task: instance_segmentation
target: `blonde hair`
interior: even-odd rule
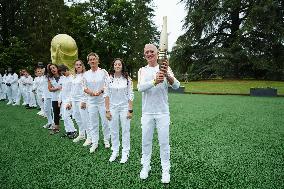
[[[95,56],[99,63],[99,57],[97,53],[92,52],[88,54],[87,57],[87,61],[89,61],[89,57],[91,56]]]
[[[79,61],[80,63],[81,61],[82,67],[83,68],[82,71],[83,74],[86,70],[85,71],[85,66],[82,60],[78,59],[76,61],[75,59],[74,65],[77,64],[75,63]],[[77,72],[75,66],[74,66],[74,73],[77,74]]]

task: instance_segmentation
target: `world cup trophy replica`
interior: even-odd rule
[[[52,39],[51,44],[50,53],[51,51],[51,59],[53,64],[58,64],[56,65],[62,64],[66,65],[69,69],[70,70],[72,70],[74,67],[74,63],[78,58],[78,49],[75,40],[70,36],[66,34],[58,34]]]
[[[163,17],[163,21],[162,30],[160,36],[160,42],[159,47],[158,62],[161,70],[161,66],[166,59],[167,61],[168,49],[168,41],[167,24],[167,16],[165,16]]]

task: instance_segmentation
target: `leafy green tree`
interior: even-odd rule
[[[183,0],[186,6],[188,13],[185,19],[185,29],[188,31],[178,39],[177,44],[172,53],[173,63],[179,66],[178,61],[187,61],[189,69],[193,72],[191,75],[197,75],[200,79],[219,76],[224,77],[232,77],[236,78],[245,77],[264,77],[272,79],[271,74],[276,74],[279,80],[283,74],[283,41],[283,2],[274,0],[263,1],[253,0],[249,1],[241,0],[213,0],[209,1],[189,0]],[[258,72],[262,69],[262,73]]]

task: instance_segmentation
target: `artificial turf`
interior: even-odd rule
[[[278,97],[221,96],[170,94],[171,124],[170,134],[171,142],[171,183],[167,187],[180,189],[185,188],[284,188],[284,98]],[[111,154],[111,150],[103,149],[102,140],[95,154],[90,154],[88,148],[82,146],[82,142],[75,144],[69,139],[49,135],[47,130],[42,128],[46,120],[36,115],[37,110],[27,110],[22,107],[7,106],[4,102],[0,102],[0,188],[117,188],[161,188],[165,187],[160,181],[161,177],[161,172],[159,156],[159,149],[156,131],[155,133],[150,176],[145,182],[139,179],[141,151],[141,127],[140,123],[141,111],[141,93],[135,92],[134,117],[131,124],[131,151],[129,161],[122,166],[119,162],[120,158],[115,162],[111,163],[107,162]]]

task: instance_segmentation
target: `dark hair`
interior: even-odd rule
[[[127,79],[127,86],[128,84],[128,73],[126,71],[125,65],[123,59],[119,58],[115,58],[112,63],[111,66],[109,73],[109,75],[113,77],[114,79],[114,72],[115,74],[114,65],[115,61],[119,60],[122,64],[122,68],[121,72],[123,77],[126,79]]]
[[[52,73],[50,68],[52,65],[56,67],[58,70],[58,74],[60,75],[59,69],[57,65],[55,64],[48,64],[45,71],[48,78],[54,77],[53,73]]]
[[[69,69],[66,65],[62,64],[58,66],[58,72],[64,72],[69,71]]]

